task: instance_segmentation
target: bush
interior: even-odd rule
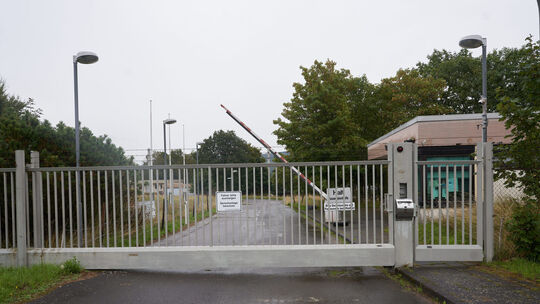
[[[71,258],[73,259],[68,260],[61,265],[62,270],[67,274],[75,274],[79,273],[84,269],[81,265],[79,259],[78,261],[76,257]]]
[[[515,208],[511,218],[506,224],[508,230],[510,234],[510,238],[514,244],[518,255],[532,261],[539,261],[540,255],[540,215],[538,203],[532,200],[526,200],[524,203],[519,205]]]

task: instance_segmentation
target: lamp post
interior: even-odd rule
[[[196,173],[196,180],[197,180],[195,184],[196,188],[197,204],[198,207],[199,205],[199,189],[200,185],[199,180],[199,168],[197,168]],[[196,164],[199,165],[199,159],[198,146],[203,143],[197,141],[196,146]],[[195,211],[195,208],[194,209]],[[203,213],[204,215],[204,212]]]
[[[163,230],[165,226],[165,222],[164,222],[167,209],[168,205],[168,200],[169,194],[168,196],[167,182],[168,178],[167,177],[168,170],[164,170],[164,203],[162,219],[162,228]],[[168,125],[176,123],[175,119],[168,118],[163,121],[163,128],[164,150],[164,165],[168,164],[167,163],[167,159],[166,130],[166,125]]]
[[[90,64],[94,63],[98,61],[98,57],[95,53],[87,51],[82,51],[73,56],[74,82],[74,97],[75,119],[75,139],[76,167],[78,168],[80,165],[80,153],[79,130],[80,126],[79,119],[78,92],[78,70],[77,65],[78,63],[85,64]],[[77,230],[78,246],[82,248],[82,227],[81,223],[82,215],[82,207],[80,199],[80,183],[79,170],[76,173],[76,188],[77,214]]]
[[[487,46],[487,39],[478,35],[471,35],[463,37],[459,42],[459,45],[464,48],[471,49],[475,48],[482,47],[482,94],[480,102],[482,103],[482,142],[487,142],[487,128],[488,124],[487,113],[487,56],[486,52]]]
[[[94,52],[83,51],[85,52],[80,52],[73,56],[74,80],[74,92],[75,114],[75,135],[76,157],[76,167],[79,167],[80,154],[79,137],[79,118],[78,95],[78,74],[77,63],[90,64],[94,63],[98,61],[98,57]]]

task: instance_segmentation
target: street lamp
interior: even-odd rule
[[[98,57],[95,53],[87,51],[83,51],[85,52],[80,52],[73,56],[74,80],[74,91],[75,113],[75,130],[76,160],[76,167],[79,167],[80,154],[79,137],[79,123],[78,100],[78,74],[77,63],[86,64],[90,64],[94,63],[98,61]]]
[[[166,192],[168,191],[167,186],[167,171],[169,170],[164,170],[164,203],[162,219],[162,229],[164,229],[165,221],[164,223],[168,202],[168,198],[169,194]],[[164,165],[168,164],[167,163],[166,132],[166,125],[168,125],[176,123],[175,119],[168,118],[163,121],[163,128],[164,150]]]
[[[199,168],[197,168],[196,173],[196,181],[197,179],[195,186],[196,184],[196,190],[197,202],[197,206],[199,206],[199,186],[200,188],[199,179]],[[197,142],[196,145],[196,163],[198,166],[199,162],[199,159],[198,146],[202,144],[202,142]],[[194,210],[195,212],[195,207]]]
[[[481,100],[483,113],[482,114],[482,142],[487,142],[487,128],[488,124],[487,113],[487,58],[486,60],[487,39],[482,37],[479,35],[470,35],[464,37],[459,41],[459,45],[464,48],[471,49],[475,48],[482,47],[482,93]]]
[[[78,168],[80,164],[80,154],[79,131],[80,126],[79,119],[78,94],[78,74],[77,63],[86,64],[90,64],[94,63],[98,61],[98,57],[95,53],[87,51],[82,51],[73,56],[74,82],[74,96],[75,118],[75,137],[76,167]],[[77,231],[78,243],[79,247],[82,247],[82,227],[81,223],[82,215],[82,207],[80,199],[80,180],[79,173],[77,170],[76,179],[76,189],[77,193],[76,195],[77,207],[78,211],[77,214],[77,224],[78,228]]]

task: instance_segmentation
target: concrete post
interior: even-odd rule
[[[17,266],[27,266],[27,247],[26,242],[27,238],[26,221],[26,202],[25,198],[27,189],[25,179],[26,175],[25,170],[25,154],[24,150],[18,150],[15,152],[16,166],[16,222],[17,244],[17,251],[16,256],[17,262]]]
[[[412,143],[400,143],[398,144],[388,144],[388,153],[392,153],[393,188],[394,204],[393,208],[395,211],[395,199],[402,199],[406,198],[411,199],[414,197],[413,191],[415,190],[413,180],[413,166],[414,148]],[[414,258],[414,217],[410,220],[406,220],[394,221],[394,234],[395,256],[395,267],[409,266],[413,266]]]
[[[34,244],[35,248],[43,248],[43,209],[42,176],[41,172],[32,172],[32,186],[33,192],[32,196],[33,198],[32,202],[33,212],[33,222]],[[33,151],[31,153],[31,168],[40,168],[39,152]]]
[[[393,185],[394,181],[393,170],[393,155],[391,145],[390,143],[387,148],[388,148],[387,159],[389,161],[388,176],[388,187],[387,204],[386,208],[387,208],[389,224],[389,243],[395,245],[394,238],[394,223],[395,219],[394,206],[394,190]],[[360,207],[359,210],[360,213]]]

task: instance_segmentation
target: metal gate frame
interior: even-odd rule
[[[458,245],[458,239],[454,237],[454,244],[449,243],[449,217],[446,222],[447,244],[442,244],[440,237],[439,244],[434,243],[432,236],[430,245],[420,241],[419,228],[423,225],[423,232],[426,233],[426,210],[430,210],[431,215],[431,233],[434,229],[433,214],[433,195],[431,199],[431,208],[426,208],[427,201],[423,198],[423,208],[418,205],[418,213],[423,209],[424,216],[424,223],[418,217],[415,223],[415,261],[491,261],[493,257],[493,149],[493,143],[477,143],[476,148],[476,159],[469,161],[418,161],[418,146],[414,144],[414,162],[413,183],[415,184],[414,201],[419,202],[420,197],[426,195],[425,182],[418,174],[425,174],[426,167],[430,167],[432,175],[433,167],[437,166],[439,175],[438,192],[439,231],[441,235],[441,223],[440,218],[441,214],[441,200],[442,192],[440,180],[441,167],[446,168],[446,213],[448,217],[448,210],[452,204],[450,197],[451,192],[448,180],[453,176],[454,184],[453,196],[454,220],[453,231],[456,236],[459,229],[456,225],[456,185],[459,181],[456,177],[460,171],[456,168],[461,167],[461,181],[464,181],[463,167],[469,166],[469,182],[472,186],[472,173],[475,172],[475,186],[469,188],[469,215],[471,219],[469,223],[469,244],[463,241],[466,232],[461,230],[462,242]],[[476,226],[472,222],[472,206],[476,202]],[[461,205],[462,211],[465,204],[463,189],[461,189]],[[472,201],[470,190],[475,189],[474,201]],[[472,235],[473,229],[476,230],[476,245],[473,241],[474,235]],[[448,175],[449,169],[453,167],[453,175]],[[462,228],[466,225],[462,221]],[[424,183],[421,188],[419,183]],[[433,182],[433,174],[430,180]]]
[[[478,175],[477,194],[478,210],[476,228],[478,244],[419,244],[419,222],[416,218],[409,222],[395,221],[394,204],[395,194],[400,194],[400,184],[406,183],[407,193],[411,193],[414,202],[418,202],[418,166],[441,164],[441,162],[422,162],[417,159],[417,146],[410,143],[388,145],[387,191],[384,195],[386,199],[384,206],[387,213],[389,236],[388,242],[367,244],[355,244],[287,245],[197,246],[88,248],[44,248],[43,229],[39,227],[45,224],[43,217],[43,197],[35,194],[42,193],[42,179],[42,172],[56,168],[39,168],[39,153],[32,152],[32,165],[27,169],[23,150],[16,151],[16,168],[0,169],[0,173],[10,175],[15,184],[15,202],[11,202],[16,216],[12,248],[0,248],[0,265],[9,266],[24,266],[39,263],[60,263],[73,257],[77,257],[85,268],[92,269],[162,269],[191,270],[213,268],[248,267],[320,267],[343,266],[411,266],[418,261],[491,261],[493,254],[493,196],[492,143],[478,144],[478,160],[467,162],[444,162],[449,165],[475,164]],[[33,229],[34,235],[38,236],[31,247],[27,229]],[[153,166],[161,170],[186,168],[184,166]],[[29,178],[32,179],[32,198],[28,197],[30,192],[28,188]],[[380,164],[380,161],[363,161],[362,165]],[[33,212],[33,219],[28,219],[28,208],[39,212]],[[80,214],[77,210],[77,221],[81,221]],[[353,163],[357,162],[340,162],[339,165]],[[202,165],[196,166],[191,167],[211,168]],[[76,190],[77,201],[81,194]],[[272,166],[273,164],[258,164],[262,166]],[[66,168],[75,172],[80,169]],[[290,166],[285,163],[276,166]]]
[[[67,171],[73,177],[83,170],[134,170],[130,167],[64,168],[39,168],[39,153],[32,151],[32,164],[28,167],[25,162],[24,151],[20,150],[16,152],[16,168],[2,170],[14,173],[16,182],[16,197],[14,206],[16,211],[16,247],[0,249],[0,264],[8,266],[22,266],[40,263],[61,263],[75,256],[86,269],[155,269],[196,270],[212,268],[249,267],[320,267],[343,266],[395,266],[395,252],[391,229],[387,242],[383,236],[381,242],[350,244],[297,245],[197,246],[141,247],[77,248],[82,243],[72,242],[76,248],[45,247],[44,232],[47,220],[43,215],[43,209],[47,207],[44,202],[44,188],[45,173],[57,170],[62,172]],[[387,161],[364,161],[360,162],[332,162],[334,166],[357,166],[370,168],[369,181],[372,173],[375,182],[375,168],[377,168],[377,180],[383,181],[383,165],[388,165],[388,171],[392,165]],[[79,180],[84,181],[84,178],[76,178],[77,182],[71,192],[69,206],[73,206],[74,219],[73,224],[78,226],[82,224],[81,213],[77,204],[71,204],[71,195],[78,201],[82,196],[79,187]],[[180,170],[186,168],[212,169],[207,165],[152,166],[158,170]],[[329,163],[297,163],[293,164],[252,164],[262,167],[272,167],[308,166]],[[220,168],[232,168],[235,164],[228,165],[215,165]],[[379,194],[379,189],[369,189],[375,201],[375,190]],[[390,188],[391,180],[387,179],[388,187]],[[374,235],[380,231],[370,230]],[[249,167],[250,164],[236,164]],[[29,180],[33,186],[28,188]],[[380,189],[381,198],[384,192]],[[35,236],[30,240],[30,234]]]

